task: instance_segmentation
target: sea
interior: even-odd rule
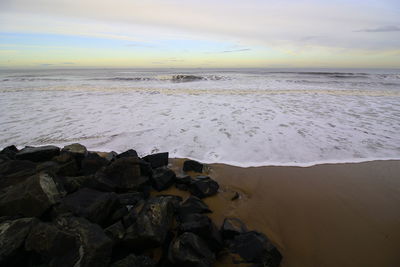
[[[13,144],[19,147],[49,145],[62,146],[73,143],[80,143],[95,151],[112,151],[121,152],[133,148],[142,156],[153,153],[169,151],[170,157],[195,159],[205,163],[224,163],[244,167],[273,165],[296,166],[308,166],[321,163],[357,162],[381,159],[400,159],[400,70],[385,69],[151,69],[59,69],[45,68],[21,70],[0,69],[0,149]]]

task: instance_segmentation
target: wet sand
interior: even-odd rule
[[[219,227],[225,217],[239,217],[251,228],[265,233],[279,249],[283,255],[282,267],[315,266],[361,266],[390,267],[400,266],[400,161],[371,161],[373,162],[338,164],[326,164],[309,167],[265,167],[243,168],[219,164],[209,165],[208,174],[220,183],[221,193],[204,200],[214,212],[210,216]],[[179,170],[183,160],[176,159],[171,161],[174,169]],[[171,188],[174,194],[178,192],[183,196],[188,193]],[[240,199],[232,201],[235,192],[239,192]],[[228,266],[226,262],[216,266]]]

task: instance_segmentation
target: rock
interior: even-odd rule
[[[137,158],[138,158],[138,155],[136,151],[132,149],[130,149],[126,151],[117,155],[116,158],[132,157]]]
[[[213,222],[205,215],[201,214],[197,214],[188,214],[180,218],[179,232],[183,233],[184,232],[191,232],[201,237],[205,241],[206,241],[209,247],[214,251],[218,251],[222,249],[223,245],[222,239],[220,234],[217,228]]]
[[[136,222],[129,227],[126,232],[125,241],[131,246],[138,249],[151,248],[162,245],[166,237],[168,229],[170,229],[173,218],[173,204],[171,198],[159,196],[159,197],[150,198],[145,204],[138,214]]]
[[[82,188],[89,188],[105,192],[113,192],[117,188],[116,184],[111,181],[106,177],[104,173],[98,172],[94,175],[81,176],[69,177],[70,176],[65,177],[61,180],[63,184],[65,189],[68,193],[72,193]]]
[[[35,162],[39,162],[51,160],[53,157],[59,155],[61,149],[55,146],[42,146],[40,147],[26,147],[21,150],[17,153],[16,154],[16,159],[23,160],[29,160]]]
[[[159,153],[148,155],[142,158],[147,162],[149,162],[151,166],[153,169],[165,166],[169,165],[168,164],[169,153],[167,152],[163,152],[165,153]]]
[[[12,145],[11,146],[5,147],[0,153],[1,155],[5,155],[8,159],[15,159],[16,153],[18,153],[19,150],[15,147],[17,146]]]
[[[118,153],[114,152],[116,151],[112,151],[110,152],[96,152],[99,156],[105,159],[109,162],[114,161],[116,158],[117,160]]]
[[[142,192],[132,192],[128,193],[118,194],[118,196],[119,200],[122,205],[132,205],[132,206],[136,205],[139,201],[144,199],[144,196]]]
[[[193,160],[186,160],[183,165],[183,171],[186,172],[192,171],[195,172],[201,173],[203,170],[203,164]]]
[[[56,221],[57,227],[70,234],[74,235],[79,241],[79,259],[74,266],[87,267],[95,266],[98,267],[108,266],[112,251],[113,242],[98,225],[94,224],[83,218],[73,217],[59,217]]]
[[[62,267],[73,266],[78,261],[80,252],[79,251],[79,244],[77,238],[73,235],[59,229],[54,224],[39,222],[33,226],[31,231],[28,236],[25,243],[25,247],[27,251],[33,251],[37,253],[41,256],[41,262],[47,266]]]
[[[125,206],[121,206],[121,207],[115,210],[109,218],[108,220],[107,220],[109,224],[115,223],[117,221],[122,220],[124,216],[126,216],[129,212],[128,208]]]
[[[199,176],[194,179],[190,185],[189,190],[191,194],[197,197],[202,198],[203,198],[214,195],[218,192],[219,187],[218,183],[207,176]]]
[[[192,178],[188,175],[186,176],[180,176],[176,177],[175,182],[175,187],[180,190],[186,191],[189,190],[189,187],[192,181]]]
[[[240,220],[236,218],[225,218],[222,225],[221,229],[221,233],[224,239],[231,239],[235,237],[237,235],[242,234],[248,231],[248,230],[245,224]]]
[[[125,235],[125,230],[124,226],[121,221],[118,221],[105,229],[104,231],[106,235],[110,238],[116,243],[122,241]]]
[[[146,256],[143,255],[137,256],[133,254],[130,254],[130,255],[121,260],[118,261],[112,264],[110,267],[154,267],[156,266],[156,262],[150,258]]]
[[[47,173],[39,173],[14,186],[10,186],[3,189],[0,193],[0,214],[5,215],[15,215],[19,214],[30,217],[39,217],[54,204],[58,203],[65,194],[60,184],[56,181],[55,177]]]
[[[107,177],[117,185],[119,190],[137,190],[149,182],[149,177],[142,174],[141,164],[147,164],[141,160],[130,157],[131,158],[120,158],[116,160],[107,167],[104,171]]]
[[[168,256],[169,260],[176,266],[195,267],[211,267],[215,259],[215,255],[209,249],[206,244],[201,238],[194,234],[189,232],[185,232],[173,241],[170,246]]]
[[[36,163],[26,160],[9,160],[0,164],[0,189],[8,186],[17,184],[24,181],[29,177],[36,173]]]
[[[70,161],[65,162],[61,163],[58,163],[54,161],[47,161],[39,164],[36,169],[38,173],[39,172],[44,171],[48,171],[56,174],[62,176],[74,176],[78,174],[79,168],[75,160],[73,159]]]
[[[22,219],[11,220],[7,220],[0,223],[0,266],[13,266],[24,265],[21,263],[25,260],[20,257],[20,254],[23,250],[23,246],[26,238],[30,231],[32,226],[38,221],[33,218],[20,218]]]
[[[91,189],[87,188],[83,188],[74,193],[67,196],[62,200],[61,206],[67,210],[71,211],[74,215],[83,217],[94,223],[104,226],[112,215],[115,210],[120,206],[117,195],[114,193],[106,193]]]
[[[166,189],[170,187],[174,183],[175,179],[176,176],[174,171],[165,167],[161,167],[154,170],[151,179],[152,184],[153,188],[157,190],[157,191],[161,191]]]
[[[76,159],[80,160],[87,156],[88,152],[85,146],[82,145],[78,143],[73,143],[75,144],[72,144],[65,146],[64,147],[61,151],[62,152],[72,154]]]
[[[108,161],[104,158],[100,156],[96,153],[88,153],[86,157],[81,161],[81,175],[87,175],[94,174],[103,167],[108,165],[109,161]]]
[[[264,263],[263,267],[264,266],[278,267],[282,258],[281,254],[279,252],[276,248],[268,239],[264,234],[255,231],[252,231],[237,235],[236,235],[233,240],[229,241],[228,245],[229,249],[232,253],[238,254],[245,262],[260,263]]]
[[[210,213],[211,211],[209,208],[203,201],[196,197],[192,196],[191,196],[182,202],[179,208],[178,212],[180,216],[184,216],[188,214],[195,213]]]

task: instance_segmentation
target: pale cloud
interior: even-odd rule
[[[396,26],[383,26],[379,27],[367,29],[359,30],[356,32],[400,32],[400,27]]]

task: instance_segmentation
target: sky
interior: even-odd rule
[[[287,67],[368,68],[400,68],[400,0],[394,0],[318,0],[240,0],[107,0],[0,0],[0,68],[109,67],[170,68],[178,67],[199,68],[244,68],[248,67],[283,68]]]

